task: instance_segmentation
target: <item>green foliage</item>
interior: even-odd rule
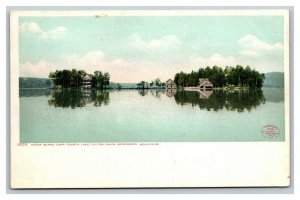
[[[162,83],[160,79],[161,78],[156,78],[154,81],[156,86],[161,87]]]
[[[220,67],[216,66],[211,67],[207,66],[206,68],[200,68],[197,72],[193,71],[190,73],[185,73],[181,71],[180,73],[176,73],[174,78],[174,82],[179,86],[185,87],[194,86],[198,86],[199,82],[199,78],[208,78],[211,83],[216,87],[223,87],[226,85],[231,85],[245,87],[256,87],[261,88],[263,84],[265,77],[264,73],[260,73],[254,69],[251,69],[248,65],[245,69],[242,65],[238,65],[235,67],[230,67],[226,66],[224,70]]]
[[[141,81],[138,83],[137,84],[138,89],[143,89],[143,91],[146,87],[147,89],[147,83],[145,81]]]
[[[155,78],[157,79],[152,80],[149,85],[152,87],[159,88],[166,86],[165,85],[165,83],[161,82],[160,78]]]
[[[96,87],[102,89],[109,85],[110,77],[109,73],[103,73],[100,71],[95,71],[94,74],[95,83]]]
[[[82,79],[86,74],[86,72],[82,70],[79,70],[74,69],[70,70],[57,70],[54,72],[50,72],[49,77],[51,79],[52,79],[56,87],[69,88],[77,88],[81,86]]]
[[[57,70],[54,72],[50,72],[49,77],[51,79],[52,79],[56,87],[69,88],[79,88],[82,84],[83,77],[87,74],[84,70],[79,70],[73,69],[71,70]],[[107,73],[103,73],[100,71],[95,71],[93,76],[92,79],[92,87],[102,89],[109,85],[110,77],[111,76]]]

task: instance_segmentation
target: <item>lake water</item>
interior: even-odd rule
[[[244,91],[225,92],[221,90],[196,92],[180,91],[148,90],[107,90],[103,91],[89,90],[73,90],[69,89],[61,90],[39,89],[20,89],[20,143],[62,143],[77,142],[81,143],[94,142],[198,142],[268,141],[284,141],[284,89],[242,90]],[[269,124],[278,127],[279,133],[275,137],[269,138],[262,134],[262,128]]]

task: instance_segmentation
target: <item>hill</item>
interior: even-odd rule
[[[19,88],[51,88],[53,87],[52,82],[50,79],[44,78],[23,77],[22,77],[20,77],[19,80]],[[137,83],[118,83],[110,82],[109,86],[107,86],[114,89],[118,89],[118,87],[120,87],[124,89],[128,88],[132,89],[133,88],[137,88]]]
[[[51,80],[46,78],[41,78],[25,77],[20,77],[19,80],[19,88],[51,88],[52,86],[51,84]]]
[[[268,73],[265,73],[265,79],[263,85],[263,87],[270,88],[283,88],[284,86],[284,73],[282,72],[272,72]]]
[[[125,88],[129,89],[133,89],[137,88],[137,83],[120,83],[110,82],[109,84],[109,88],[110,87],[114,89],[118,89],[118,87],[121,87],[123,89],[127,89]]]

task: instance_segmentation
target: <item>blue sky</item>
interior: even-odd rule
[[[48,73],[57,69],[72,68],[83,69],[90,73],[96,70],[106,71],[111,74],[111,81],[118,82],[136,82],[142,80],[149,81],[159,76],[162,80],[174,77],[175,73],[181,71],[189,72],[208,65],[216,65],[221,66],[242,64],[251,66],[262,72],[283,71],[283,17],[279,16],[137,16],[117,16],[101,17],[88,16],[84,17],[20,17],[19,21],[20,67],[20,76],[35,77],[47,77]]]

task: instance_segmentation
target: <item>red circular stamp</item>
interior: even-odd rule
[[[268,124],[269,125],[265,125],[261,130],[261,134],[265,137],[271,139],[274,137],[278,137],[280,133],[280,131],[278,127],[274,125]]]

